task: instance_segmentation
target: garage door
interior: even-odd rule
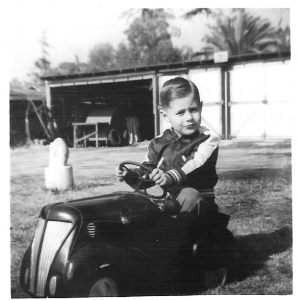
[[[237,138],[289,138],[291,130],[291,111],[292,87],[289,79],[292,75],[290,61],[283,62],[256,63],[234,66],[230,73],[230,102],[231,138]]]

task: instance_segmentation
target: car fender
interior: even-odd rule
[[[87,279],[95,276],[99,272],[105,268],[118,266],[120,270],[124,269],[129,270],[139,265],[144,264],[149,266],[154,264],[151,258],[141,251],[134,248],[128,248],[106,244],[99,243],[86,246],[76,251],[70,258],[67,263],[65,271],[66,280],[69,281],[81,278]]]
[[[20,270],[20,275],[19,277],[20,285],[22,289],[29,284],[29,271],[27,270],[30,270],[31,254],[31,245],[26,251],[24,254]]]
[[[65,272],[64,287],[61,289],[68,293],[68,295],[80,295],[84,296],[84,293],[89,286],[99,277],[112,271],[117,273],[117,277],[130,281],[131,277],[133,276],[142,280],[143,272],[147,275],[147,280],[151,280],[157,278],[156,274],[157,268],[151,258],[141,251],[137,249],[99,243],[99,244],[88,245],[75,252],[70,258],[66,266]]]

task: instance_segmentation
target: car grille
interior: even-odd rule
[[[55,221],[47,221],[45,232],[43,236],[43,229],[46,221],[40,218],[37,227],[34,239],[32,244],[31,263],[30,288],[30,292],[40,297],[43,297],[45,293],[45,288],[46,282],[50,267],[57,252],[65,238],[67,237],[72,227],[72,223]]]
[[[96,233],[96,227],[94,223],[89,223],[87,227],[88,233],[91,238],[94,238]]]

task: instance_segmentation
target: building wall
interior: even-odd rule
[[[164,122],[160,115],[159,106],[159,92],[163,84],[169,79],[180,76],[190,79],[197,85],[200,92],[200,97],[203,102],[202,124],[218,134],[222,139],[243,138],[291,138],[291,100],[293,96],[290,78],[293,76],[291,68],[290,55],[281,56],[276,54],[264,56],[257,55],[246,57],[238,57],[223,63],[214,63],[213,61],[205,63],[199,62],[190,62],[167,65],[147,67],[143,70],[132,71],[127,74],[125,69],[118,74],[103,74],[73,76],[62,78],[49,78],[46,83],[47,89],[47,101],[49,108],[52,104],[50,89],[58,87],[64,90],[73,86],[87,93],[92,97],[96,96],[97,91],[92,86],[102,89],[109,85],[113,86],[112,91],[119,91],[120,85],[137,87],[142,83],[149,85],[149,98],[149,111],[153,110],[152,117],[147,119],[153,121],[153,135],[161,134],[169,125]],[[138,100],[145,105],[146,98],[141,96]],[[76,101],[82,102],[83,97],[78,96]],[[78,105],[79,113],[82,112]],[[127,101],[125,96],[123,102]]]
[[[291,136],[291,109],[292,89],[290,79],[292,75],[290,61],[278,62],[255,63],[235,66],[230,71],[230,102],[231,130],[230,134],[232,138],[287,138]]]
[[[223,138],[227,139],[238,138],[291,138],[291,109],[292,89],[290,79],[292,75],[291,64],[289,60],[284,61],[247,63],[222,67],[218,67],[190,69],[188,74],[181,74],[161,76],[159,87],[161,88],[166,81],[177,76],[181,76],[191,80],[197,85],[200,93],[200,97],[203,102],[202,125],[206,126]],[[160,134],[169,126],[160,117]]]

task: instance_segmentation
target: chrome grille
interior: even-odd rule
[[[47,278],[51,264],[57,251],[60,247],[64,239],[66,238],[72,227],[72,223],[63,222],[55,221],[48,221],[46,227],[44,236],[40,252],[39,259],[38,258],[38,242],[40,241],[41,237],[43,231],[41,227],[44,226],[45,220],[40,219],[38,223],[36,235],[33,243],[32,252],[31,276],[30,291],[34,294],[34,286],[36,281],[36,295],[42,297],[44,296],[45,292],[45,287]]]
[[[43,229],[45,224],[45,220],[40,218],[38,221],[37,225],[36,230],[32,244],[31,255],[31,266],[30,279],[31,277],[30,284],[30,292],[33,293],[35,292],[35,282],[37,266],[38,258],[39,245],[41,244],[41,240],[43,232]]]

